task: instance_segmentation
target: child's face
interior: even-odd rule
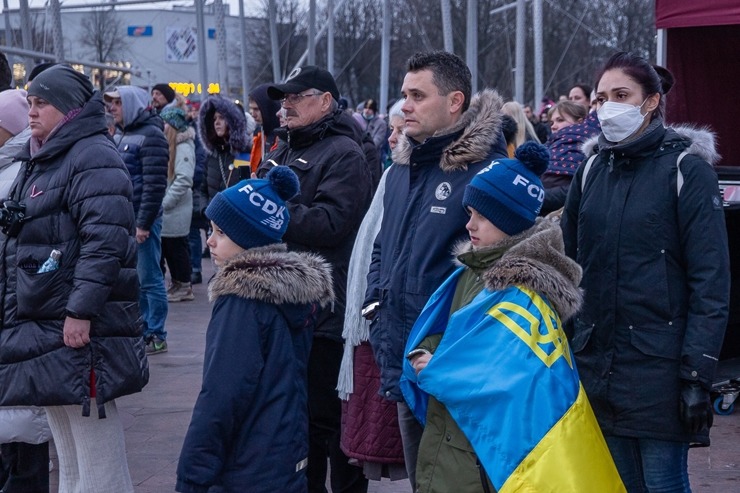
[[[221,267],[224,263],[236,255],[246,250],[235,243],[211,220],[212,233],[207,240],[207,244],[209,248],[212,260],[217,267]]]
[[[495,244],[508,237],[508,235],[499,229],[472,207],[467,208],[470,214],[470,218],[466,226],[469,233],[470,239],[474,249],[477,249]]]

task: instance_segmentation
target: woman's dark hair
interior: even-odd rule
[[[671,72],[664,68],[656,65],[651,65],[646,59],[628,52],[619,52],[612,55],[598,74],[596,78],[596,88],[605,72],[615,69],[620,69],[628,76],[637,82],[641,87],[645,98],[656,93],[660,94],[660,101],[658,106],[654,112],[651,119],[660,118],[664,117],[666,104],[664,96],[669,92],[675,81]]]
[[[584,94],[586,99],[590,102],[591,101],[591,97],[592,89],[591,87],[587,85],[582,83],[579,83],[574,85],[571,89],[575,88],[579,88]]]

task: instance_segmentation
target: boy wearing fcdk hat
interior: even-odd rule
[[[330,266],[318,255],[300,252],[289,252],[281,241],[290,219],[285,202],[299,192],[298,178],[287,166],[276,166],[262,179],[244,180],[216,195],[205,212],[214,230],[207,242],[218,271],[209,285],[209,297],[214,304],[207,332],[202,389],[195,406],[178,465],[176,492],[205,493],[212,486],[219,486],[222,493],[275,493],[302,493],[307,489],[305,472],[308,452],[308,428],[306,371],[316,313],[334,300]]]
[[[416,470],[417,492],[454,492],[529,491],[624,491],[601,433],[581,388],[561,322],[576,313],[581,302],[579,265],[564,255],[562,236],[558,223],[546,218],[537,218],[545,196],[539,176],[546,170],[550,154],[542,144],[526,143],[517,149],[514,159],[498,159],[480,171],[465,189],[463,204],[471,217],[466,226],[470,239],[455,248],[459,268],[433,294],[413,328],[408,340],[400,389],[417,419],[425,425],[420,444]],[[588,467],[566,446],[573,443],[558,433],[557,423],[565,421],[568,410],[578,437],[574,450],[587,450]],[[557,479],[536,470],[535,464],[558,472]],[[544,439],[549,434],[556,437],[555,444]],[[544,480],[558,483],[557,488],[540,481]],[[575,478],[568,471],[578,471]]]

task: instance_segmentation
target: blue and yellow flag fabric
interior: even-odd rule
[[[498,493],[594,492],[607,493],[625,491],[602,434],[579,379],[577,369],[558,315],[546,300],[534,291],[521,287],[512,287],[499,291],[483,290],[470,304],[449,316],[449,311],[460,269],[444,283],[431,298],[411,332],[407,346],[407,352],[417,347],[425,336],[444,331],[442,340],[426,368],[417,375],[409,363],[405,361],[401,387],[405,398],[418,418],[425,418],[428,395],[432,395],[442,403],[467,437]]]

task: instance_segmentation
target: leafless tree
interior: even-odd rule
[[[618,50],[633,51],[652,60],[655,54],[654,0],[543,0],[544,91],[551,99],[566,93],[576,83],[592,84],[596,70],[611,53]],[[382,27],[382,2],[378,0],[346,0],[335,19],[335,65],[337,82],[343,95],[355,103],[367,98],[379,98],[380,38]],[[418,51],[443,49],[440,2],[426,0],[406,0],[392,3],[392,15],[389,96],[391,100],[399,96],[408,57]],[[514,94],[515,8],[491,16],[490,11],[510,3],[514,0],[478,0],[478,87],[494,87],[508,100]],[[281,73],[287,74],[305,49],[307,32],[307,2],[292,1],[279,2]],[[456,52],[461,56],[465,52],[467,0],[451,0],[454,43]],[[529,1],[527,15],[525,90],[528,99],[533,98],[533,29]],[[264,61],[254,72],[261,83],[270,79],[269,33],[266,19],[263,33],[255,44],[263,52]],[[326,41],[324,37],[317,45],[316,60],[319,65],[326,65]],[[319,23],[325,22],[328,12],[318,10]]]
[[[87,55],[93,56],[95,61],[100,63],[117,62],[123,59],[128,48],[123,24],[114,9],[98,9],[90,11],[82,20],[79,40],[80,44],[87,49]],[[107,71],[98,71],[96,78],[102,90],[106,86]]]

